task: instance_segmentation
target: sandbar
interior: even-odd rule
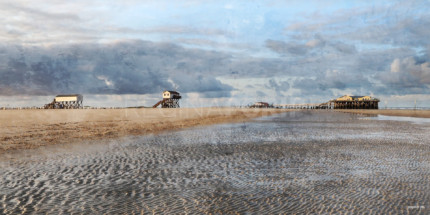
[[[170,130],[221,123],[228,123],[246,121],[255,118],[288,111],[280,109],[256,109],[234,108],[190,108],[168,109],[136,108],[126,108],[124,109],[90,109],[46,110],[0,110],[0,153],[5,151],[14,150],[35,148],[46,145],[63,144],[78,142],[85,140],[98,140],[108,138],[110,139],[132,135],[142,135]]]

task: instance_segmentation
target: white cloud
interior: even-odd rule
[[[151,94],[167,88],[181,89],[189,93],[197,93],[199,99],[205,97],[224,97],[223,102],[245,90],[248,96],[263,95],[273,96],[270,89],[288,88],[279,78],[289,79],[289,90],[281,93],[285,95],[330,97],[340,92],[361,93],[373,93],[377,95],[430,93],[430,53],[428,4],[413,1],[384,4],[375,3],[362,7],[353,8],[332,4],[315,4],[310,7],[299,7],[310,3],[295,2],[291,3],[264,4],[253,2],[240,4],[241,8],[250,10],[235,10],[240,5],[215,1],[191,1],[175,3],[167,1],[75,1],[43,0],[29,3],[25,0],[0,2],[0,17],[5,24],[0,27],[0,87],[0,95],[35,94],[39,95],[76,89],[95,94],[123,94],[144,93]],[[265,80],[258,84],[246,83],[251,78]],[[159,41],[156,44],[147,41]]]
[[[100,75],[96,77],[98,78],[97,79],[101,80],[105,82],[106,86],[110,87],[114,87],[114,83],[107,78],[106,76]]]
[[[399,73],[400,69],[400,61],[397,57],[391,64],[391,72],[394,73]]]

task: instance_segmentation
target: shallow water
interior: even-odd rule
[[[430,206],[430,125],[396,121],[388,121],[362,117],[357,115],[325,111],[303,111],[282,114],[274,117],[264,117],[252,122],[211,126],[149,136],[124,138],[119,140],[96,144],[87,143],[49,147],[17,153],[3,154],[0,159],[0,214],[38,213],[59,214],[114,214],[191,213],[198,214],[207,213],[230,214],[236,213],[263,214],[295,213],[304,214],[372,213],[377,214],[428,214]]]
[[[399,121],[403,121],[412,122],[418,124],[426,124],[430,123],[430,118],[411,117],[397,116],[391,116],[379,115],[375,118],[378,120],[382,120]]]

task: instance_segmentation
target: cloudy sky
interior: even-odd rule
[[[83,93],[85,106],[150,106],[160,99],[162,90],[177,90],[183,94],[182,106],[190,107],[216,105],[245,105],[257,101],[264,101],[276,104],[308,103],[323,102],[342,95],[370,95],[382,99],[380,106],[399,107],[419,105],[430,107],[430,1],[352,1],[253,1],[191,0],[187,1],[111,0],[76,0],[72,1],[52,0],[0,0],[0,99],[0,106],[40,106],[51,101],[56,94]]]

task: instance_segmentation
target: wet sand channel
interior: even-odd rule
[[[23,151],[2,154],[0,158],[0,214],[71,214],[161,214],[209,214],[337,214],[342,213],[391,214],[430,214],[430,124],[375,119],[353,114],[323,110],[289,112],[248,122],[207,126],[153,135],[124,137],[99,143],[85,143],[49,146]]]

